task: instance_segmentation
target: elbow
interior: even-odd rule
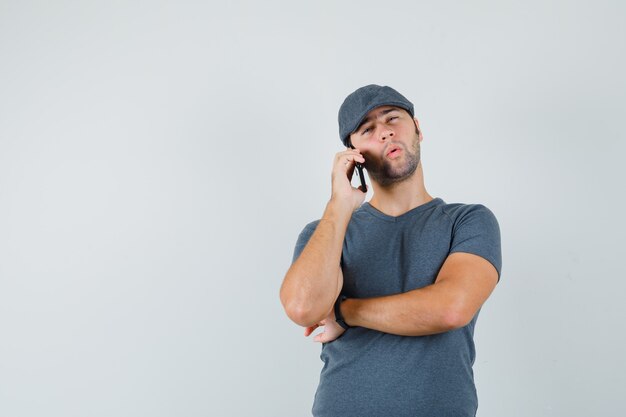
[[[303,327],[308,327],[317,324],[325,318],[329,313],[321,310],[318,305],[312,305],[294,300],[286,300],[281,297],[281,301],[286,315],[295,323]]]
[[[453,330],[464,327],[470,323],[473,317],[473,315],[466,309],[461,306],[452,306],[447,308],[444,312],[442,316],[443,325],[448,331]]]
[[[302,280],[293,280],[292,271],[289,270],[281,287],[279,297],[284,310],[287,316],[295,323],[301,326],[306,327],[312,326],[323,320],[330,312],[333,306],[334,300],[324,301],[320,300],[327,294],[321,294],[305,287],[303,285],[293,284]]]
[[[308,327],[318,323],[326,317],[320,313],[319,309],[315,309],[315,306],[296,299],[293,296],[289,297],[282,292],[281,292],[280,297],[281,303],[286,314],[293,322],[303,327]]]
[[[289,305],[284,305],[284,309],[288,317],[295,323],[303,327],[308,327],[320,322],[323,319],[316,319],[312,313],[310,309],[303,307],[299,305],[291,305],[287,304]]]

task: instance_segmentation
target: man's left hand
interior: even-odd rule
[[[308,336],[312,334],[315,329],[322,326],[324,327],[324,331],[318,334],[314,338],[314,342],[326,343],[331,342],[341,336],[346,330],[338,324],[335,319],[334,311],[331,311],[329,315],[318,323],[312,326],[307,327],[304,332],[304,336]]]

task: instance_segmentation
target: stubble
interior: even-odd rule
[[[402,148],[404,153],[402,156],[404,161],[398,165],[398,161],[393,161],[386,158],[383,155],[379,161],[373,161],[367,158],[364,165],[367,170],[370,177],[379,184],[384,187],[389,186],[395,183],[401,182],[412,176],[418,167],[420,160],[420,146],[417,134],[411,150],[406,148],[400,143],[394,143]]]

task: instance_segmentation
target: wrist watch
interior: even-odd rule
[[[344,295],[340,295],[337,299],[334,305],[335,320],[343,329],[347,329],[351,327],[351,326],[346,323],[342,314],[341,313],[340,305],[347,297]]]

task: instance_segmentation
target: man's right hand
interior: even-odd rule
[[[312,326],[306,327],[303,335],[307,337],[311,335],[315,329],[322,326],[324,327],[324,331],[316,335],[313,340],[314,342],[327,343],[331,342],[336,339],[340,337],[346,330],[337,323],[334,311],[332,309],[328,316],[318,323]]]
[[[320,323],[332,308],[343,287],[343,276],[341,268],[341,256],[346,230],[353,213],[364,201],[366,194],[359,189],[353,187],[350,181],[357,162],[361,163],[365,161],[358,150],[349,149],[335,155],[332,172],[332,195],[317,226],[301,253],[288,270],[280,290],[281,301],[288,316],[296,323],[304,327],[310,327]],[[329,337],[329,333],[322,337]]]
[[[352,186],[351,181],[355,168],[356,163],[363,163],[366,161],[357,149],[348,149],[335,155],[331,177],[332,183],[332,194],[331,199],[344,204],[348,204],[354,212],[363,202],[366,195],[361,186],[357,188]]]

